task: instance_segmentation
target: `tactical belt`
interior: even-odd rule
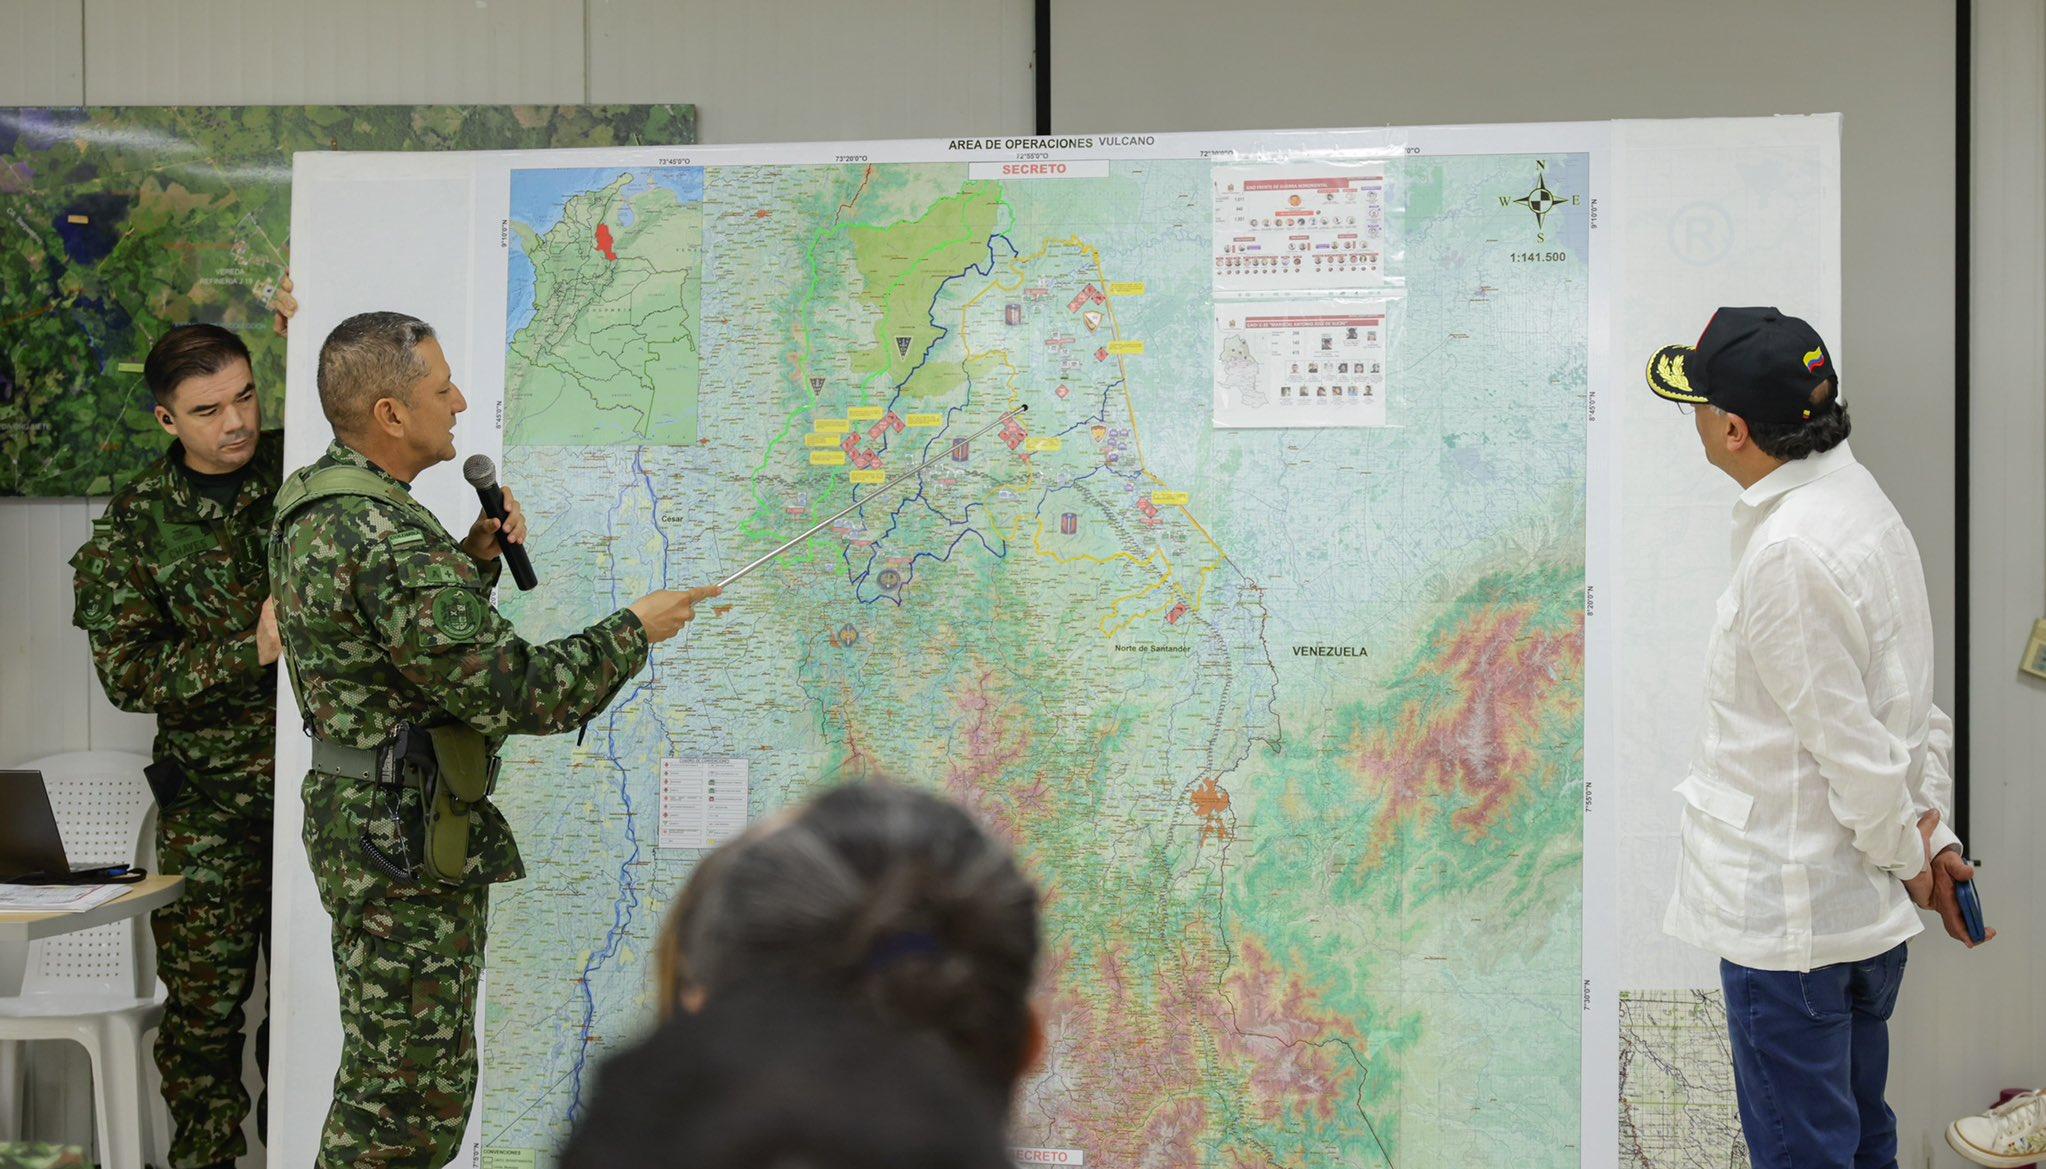
[[[459,723],[422,728],[400,723],[384,743],[373,749],[344,746],[315,736],[312,740],[312,771],[376,784],[384,793],[392,843],[380,843],[367,825],[359,838],[367,858],[386,875],[397,881],[422,882],[429,878],[457,886],[466,879],[472,811],[488,797],[495,785],[501,761],[483,735]],[[416,829],[404,811],[400,792],[416,789],[419,798]],[[410,848],[413,839],[424,845],[423,859],[415,863]]]
[[[314,737],[312,741],[311,770],[362,781],[374,780],[377,775],[377,753],[375,749],[351,747]]]

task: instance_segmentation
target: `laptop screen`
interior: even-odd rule
[[[0,880],[9,880],[32,873],[63,873],[70,870],[42,774],[33,770],[0,770]]]

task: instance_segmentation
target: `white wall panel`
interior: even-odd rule
[[[90,509],[83,499],[0,499],[0,629],[0,767],[59,751],[84,749],[88,742],[88,693],[96,689],[82,632],[71,626],[71,574],[65,560],[90,532]]]
[[[0,105],[26,105],[79,104],[82,100],[82,0],[8,0],[0,5]]]
[[[91,104],[375,104],[580,102],[583,97],[584,7],[580,0],[359,0],[350,4],[312,0],[85,0],[86,89]]]
[[[1970,591],[1973,850],[1989,859],[1978,875],[1986,916],[2003,935],[1983,951],[1967,952],[1940,937],[1916,946],[1898,1023],[1890,1096],[1907,1134],[1904,1165],[1930,1146],[1932,1165],[1957,1169],[1967,1164],[1947,1150],[1937,1131],[1950,1119],[1993,1102],[1996,1088],[2046,1086],[2046,901],[2035,857],[2046,822],[2046,789],[2040,760],[2046,757],[2046,684],[2016,671],[2031,623],[2046,613],[2046,392],[2046,337],[2038,325],[2046,316],[2046,7],[2033,0],[1974,0],[1974,53],[1971,348]]]
[[[1901,1164],[1959,1169],[1967,1164],[1946,1147],[1939,1132],[1951,1118],[1987,1107],[2001,1087],[2037,1087],[2046,1082],[2040,1039],[2046,1035],[2046,905],[2034,857],[2046,817],[2040,762],[2046,750],[2046,684],[2015,670],[2033,621],[2046,613],[2046,400],[2041,373],[2046,365],[2046,191],[2046,9],[2035,0],[1975,0],[1972,203],[1970,496],[1972,557],[1970,591],[1973,851],[1989,858],[1978,876],[1986,917],[2003,935],[1984,950],[1968,952],[1932,932],[1915,945],[1894,1031],[1890,1097],[1904,1135]]]
[[[802,141],[1028,133],[1034,124],[1033,8],[1029,0],[868,0],[856,3],[821,3],[814,0],[590,0],[591,51],[590,96],[594,102],[697,102],[704,142]]]

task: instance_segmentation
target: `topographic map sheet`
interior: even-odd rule
[[[1554,260],[1526,262],[1536,222],[1522,205],[1536,158],[1480,156],[1394,161],[1408,288],[1391,339],[1394,429],[1243,436],[1210,428],[1209,163],[1113,161],[1094,178],[977,179],[967,163],[513,169],[503,469],[541,525],[534,539],[563,570],[506,607],[535,636],[567,632],[653,588],[712,580],[934,452],[941,464],[740,585],[586,736],[516,740],[501,798],[528,845],[532,878],[495,898],[485,1044],[498,1068],[484,1110],[484,1148],[552,1149],[587,1091],[591,1060],[645,1019],[652,932],[700,851],[659,849],[653,830],[665,758],[745,759],[756,815],[840,775],[876,769],[939,787],[1013,844],[1047,896],[1046,1062],[1021,1093],[1017,1142],[1110,1164],[1468,1163],[1503,1145],[1574,1164],[1577,1054],[1589,233],[1584,212],[1551,218]],[[1586,157],[1545,159],[1552,189],[1587,193]],[[1028,413],[961,450],[949,444],[1024,403]],[[1522,1038],[1506,1060],[1481,1040],[1503,1026]]]

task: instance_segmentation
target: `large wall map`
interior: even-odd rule
[[[1477,155],[1392,161],[1387,426],[1233,431],[1212,426],[1214,168],[1202,161],[1113,161],[1091,177],[1007,182],[944,163],[512,171],[504,465],[558,563],[591,566],[504,601],[529,636],[557,636],[653,588],[707,582],[933,453],[939,465],[738,586],[577,738],[515,739],[498,797],[523,841],[531,876],[494,893],[486,1013],[485,1164],[544,1164],[587,1097],[596,1061],[648,1018],[648,958],[661,911],[702,852],[708,773],[759,815],[842,775],[884,770],[952,795],[1013,844],[1047,896],[1046,1063],[1021,1090],[1015,1139],[1036,1157],[1107,1166],[1578,1164],[1589,246],[1586,156]],[[961,449],[951,444],[1024,403],[1029,412]],[[1531,181],[1557,198],[1531,214]]]

